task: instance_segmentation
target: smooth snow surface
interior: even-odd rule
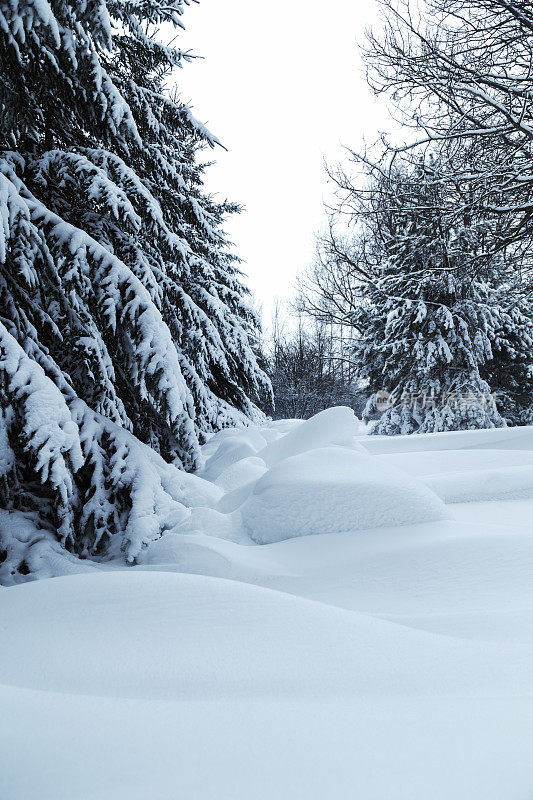
[[[480,450],[449,450],[422,452],[413,452],[379,456],[380,462],[385,465],[399,467],[414,476],[421,477],[424,483],[447,503],[452,503],[481,500],[517,500],[523,498],[533,498],[533,450],[500,450],[484,448]]]
[[[48,557],[42,575],[79,569],[81,573],[0,589],[0,799],[11,800],[355,800],[526,800],[533,795],[531,756],[533,725],[533,427],[392,438],[368,436],[348,409],[331,409],[306,422],[282,421],[263,428],[222,431],[203,446],[206,505],[187,508],[167,533],[144,550],[136,568],[69,560],[63,566]],[[31,522],[10,514],[2,524],[21,524],[21,538],[31,536]]]

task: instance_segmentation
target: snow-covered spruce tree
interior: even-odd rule
[[[480,368],[481,375],[490,385],[495,397],[498,409],[510,425],[533,425],[533,298],[530,293],[521,298],[512,285],[512,275],[508,284],[500,284],[496,300],[500,301],[497,326],[493,333],[491,341],[492,358],[484,363]]]
[[[493,256],[484,264],[481,257],[489,231],[486,222],[467,213],[459,220],[455,214],[456,196],[446,197],[440,180],[433,181],[435,163],[430,160],[413,168],[398,168],[388,174],[374,172],[370,224],[376,238],[376,249],[381,255],[372,269],[373,279],[361,283],[361,299],[352,316],[361,336],[356,342],[355,357],[362,375],[368,379],[371,395],[366,411],[367,418],[377,411],[383,412],[371,431],[378,434],[405,434],[503,426],[506,422],[496,404],[493,393],[501,384],[489,385],[485,379],[493,374],[489,365],[494,362],[494,346],[507,359],[514,339],[524,353],[530,345],[531,324],[525,315],[512,315],[504,310],[505,304],[501,266],[495,268]]]
[[[115,2],[111,0],[18,0],[0,7],[0,505],[8,509],[36,510],[45,538],[51,530],[70,551],[87,556],[104,554],[119,541],[129,562],[165,525],[164,513],[182,498],[178,471],[168,463],[191,470],[199,463],[199,441],[205,432],[256,413],[251,399],[267,382],[254,356],[255,317],[248,307],[235,256],[230,255],[221,225],[234,206],[216,203],[202,190],[202,169],[196,158],[198,150],[217,141],[165,87],[172,69],[188,56],[162,44],[148,31],[163,23],[179,24],[186,0]],[[30,571],[35,542],[16,542],[0,529],[0,565],[8,581]]]

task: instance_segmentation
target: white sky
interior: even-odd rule
[[[185,65],[176,75],[182,98],[190,104],[194,113],[229,148],[227,153],[218,147],[214,154],[217,163],[208,170],[208,189],[246,206],[245,211],[227,224],[228,231],[236,246],[235,250],[245,261],[244,268],[256,303],[261,306],[267,325],[275,299],[291,296],[297,274],[312,261],[315,234],[324,222],[323,200],[329,191],[323,168],[324,157],[330,162],[342,159],[342,144],[356,148],[364,138],[374,140],[378,130],[387,128],[385,111],[366,87],[363,70],[356,46],[377,8],[372,0],[286,0],[282,5],[248,0],[203,0],[187,9],[183,18],[186,28],[175,43],[205,58]]]

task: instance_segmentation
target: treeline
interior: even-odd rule
[[[279,303],[274,313],[271,326],[264,338],[263,351],[264,367],[272,383],[273,397],[264,399],[263,410],[275,419],[295,418],[306,419],[326,408],[337,405],[344,405],[353,408],[360,417],[363,413],[366,401],[366,393],[358,384],[354,367],[351,361],[343,357],[343,333],[337,326],[318,320],[311,320],[305,315],[285,315]]]
[[[383,26],[369,34],[365,53],[369,83],[376,94],[384,94],[397,107],[407,142],[391,136],[363,152],[351,151],[347,163],[329,171],[338,199],[330,211],[328,229],[319,244],[316,262],[301,281],[300,310],[324,326],[337,326],[352,333],[339,344],[337,356],[350,365],[356,386],[366,385],[368,400],[364,416],[377,419],[373,432],[390,434],[478,428],[533,422],[533,279],[532,274],[533,242],[533,6],[522,0],[381,0]]]

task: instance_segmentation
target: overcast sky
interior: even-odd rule
[[[324,221],[323,201],[329,191],[323,168],[324,157],[330,162],[342,159],[342,145],[359,146],[364,136],[373,141],[378,131],[387,127],[385,113],[367,88],[356,45],[376,11],[374,0],[286,0],[282,5],[248,0],[202,0],[188,8],[183,18],[187,30],[178,39],[180,47],[191,49],[204,58],[185,65],[176,75],[183,99],[191,104],[193,112],[229,148],[227,153],[217,147],[214,156],[218,163],[208,171],[208,189],[246,206],[244,213],[230,222],[227,228],[244,265],[256,302],[263,307],[264,321],[268,324],[275,299],[291,296],[296,276],[312,260],[315,234]]]

